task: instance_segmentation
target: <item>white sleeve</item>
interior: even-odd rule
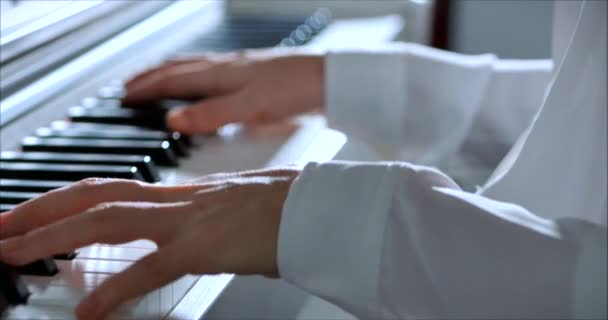
[[[561,228],[559,223],[539,218],[521,207],[464,192],[449,178],[435,169],[403,163],[355,163],[330,162],[323,164],[310,163],[293,184],[284,207],[279,236],[278,259],[280,275],[288,281],[347,310],[360,318],[373,319],[434,318],[569,318],[575,315],[574,292],[580,292],[593,299],[582,299],[595,309],[584,308],[587,316],[605,313],[606,276],[597,273],[606,264],[597,264],[606,258],[606,230],[600,228],[599,234],[605,241],[592,241],[597,248],[586,254],[588,261],[582,264],[579,257],[583,235],[590,228]],[[596,271],[590,274],[583,268]]]
[[[340,51],[328,53],[326,61],[326,111],[330,124],[336,128],[356,136],[382,151],[399,153],[394,158],[422,163],[431,163],[438,158],[443,158],[457,150],[469,133],[470,129],[479,121],[507,135],[513,141],[527,126],[541,103],[544,91],[551,76],[552,64],[550,60],[501,60],[490,54],[478,55],[464,55],[408,43],[394,43],[378,51]],[[482,115],[479,110],[486,110]]]

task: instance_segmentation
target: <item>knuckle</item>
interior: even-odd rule
[[[102,224],[111,223],[119,212],[121,212],[123,208],[122,204],[118,202],[107,202],[98,204],[92,208],[89,212],[90,218],[97,224]]]
[[[142,182],[137,180],[115,179],[117,180],[112,180],[111,183],[113,187],[120,188],[126,190],[133,190],[137,191],[145,186],[145,183]]]
[[[87,190],[94,189],[101,185],[105,184],[109,179],[105,178],[104,178],[90,177],[92,178],[87,178],[77,182],[76,187],[83,190]]]
[[[88,214],[92,216],[90,217],[95,223],[102,224],[116,225],[119,222],[126,222],[126,220],[133,221],[144,221],[153,217],[158,211],[158,207],[156,205],[149,203],[144,204],[136,202],[114,201],[110,202],[105,202],[98,204],[89,210]]]
[[[117,190],[134,189],[142,187],[142,183],[138,181],[134,180],[119,179],[105,178],[87,178],[76,183],[75,188],[81,193],[85,195],[96,195],[100,192],[107,190]]]
[[[73,185],[73,189],[80,198],[85,199],[91,199],[92,196],[98,194],[99,190],[111,180],[107,178],[87,178],[77,182]]]

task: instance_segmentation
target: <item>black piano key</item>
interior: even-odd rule
[[[0,191],[0,203],[5,204],[11,204],[16,205],[37,197],[43,194],[41,193],[28,192],[8,191]]]
[[[76,181],[91,177],[110,178],[135,179],[142,181],[144,180],[137,168],[133,166],[118,166],[96,165],[55,164],[35,163],[26,163],[22,162],[6,163],[0,162],[0,178],[17,179],[63,180]]]
[[[17,272],[17,270],[13,267],[5,264],[0,261],[0,295],[4,296],[7,302],[11,305],[25,304],[27,300],[30,295],[30,293],[25,284]]]
[[[148,182],[155,182],[160,181],[160,176],[157,168],[155,164],[149,156],[135,155],[102,154],[76,153],[42,152],[26,152],[4,151],[0,153],[0,162],[24,162],[47,163],[76,164],[120,165],[127,166],[136,166],[144,178]],[[0,179],[0,189],[2,191],[4,183]],[[27,190],[13,190],[16,191],[29,191]],[[12,185],[18,184],[13,181]]]
[[[180,107],[188,105],[200,100],[201,96],[194,96],[189,99],[163,99],[154,101],[138,102],[134,102],[126,103],[121,100],[123,98],[119,98],[108,96],[102,96],[101,94],[96,97],[87,97],[81,100],[80,104],[75,107],[96,108],[100,107],[103,108],[118,108],[120,107],[127,108],[159,109],[163,112],[166,112],[176,107]]]
[[[72,252],[59,254],[53,255],[53,258],[57,260],[72,260],[76,258],[78,253],[75,251]]]
[[[0,318],[8,308],[9,304],[7,299],[0,291]]]
[[[155,129],[167,130],[165,118],[166,110],[159,109],[131,108],[85,108],[80,106],[69,108],[68,115],[72,122],[81,122],[107,124],[132,125]]]
[[[138,132],[143,131],[162,132],[166,132],[168,131],[158,130],[130,125],[106,124],[80,122],[58,121],[53,121],[50,125],[51,128],[56,129],[78,129],[87,130],[110,131],[117,131]],[[169,131],[174,139],[178,139],[188,146],[192,146],[192,141],[190,136],[179,133],[178,134]]]
[[[43,127],[36,130],[36,136],[44,138],[72,138],[95,139],[111,139],[126,140],[163,141],[169,141],[171,147],[176,154],[180,156],[187,156],[189,153],[187,148],[183,141],[181,139],[180,141],[181,135],[176,132],[172,133],[160,131],[141,131],[118,131],[87,129],[78,129],[74,128],[70,129],[56,129]]]
[[[38,260],[26,265],[16,267],[17,272],[24,275],[45,276],[52,276],[56,275],[59,271],[58,267],[52,257],[48,257]]]
[[[22,150],[28,152],[47,152],[80,153],[112,154],[145,155],[149,155],[156,164],[167,166],[176,166],[178,162],[177,157],[171,148],[168,141],[146,141],[124,140],[96,139],[62,138],[47,138],[27,137],[22,140]]]
[[[0,213],[6,212],[12,210],[16,207],[16,205],[8,204],[0,204]]]
[[[145,109],[158,109],[165,112],[169,111],[175,108],[182,107],[193,104],[202,99],[203,98],[199,95],[189,98],[179,99],[164,99],[152,101],[122,103],[121,107],[126,108],[132,108],[136,109],[140,108]]]
[[[9,191],[32,192],[47,192],[51,190],[63,187],[73,182],[68,181],[56,181],[32,180],[10,179],[0,179],[0,191]]]

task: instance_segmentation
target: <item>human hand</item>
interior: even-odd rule
[[[172,99],[200,99],[187,107],[170,111],[167,117],[168,126],[174,130],[186,133],[205,133],[214,131],[221,126],[231,122],[259,123],[275,121],[313,110],[322,106],[324,102],[324,56],[296,54],[287,55],[268,50],[253,50],[240,53],[216,54],[202,57],[171,61],[136,76],[126,84],[127,94],[124,100],[127,104],[133,104],[167,98]]]
[[[103,319],[121,303],[160,287],[186,274],[211,274],[224,273],[278,275],[276,258],[278,232],[282,207],[290,186],[299,171],[295,169],[267,169],[227,174],[217,174],[204,177],[192,183],[171,187],[154,185],[128,180],[106,179],[88,179],[54,191],[24,203],[0,216],[0,248],[0,260],[16,265],[22,265],[46,256],[69,251],[95,243],[116,244],[142,239],[149,239],[157,243],[158,249],[104,282],[80,303],[76,310],[79,319]]]

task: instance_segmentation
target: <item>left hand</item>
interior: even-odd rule
[[[103,319],[121,303],[160,287],[186,274],[212,274],[223,273],[277,275],[277,241],[282,208],[291,184],[300,171],[293,169],[264,169],[260,170],[206,176],[192,183],[176,186],[161,186],[126,180],[92,178],[50,192],[36,199],[31,200],[0,216],[0,247],[0,260],[16,265],[23,265],[43,257],[72,250],[95,243],[116,244],[144,238],[157,242],[158,250],[138,261],[124,271],[109,278],[80,303],[76,311],[78,319]]]
[[[127,94],[122,101],[129,105],[145,108],[146,102],[162,99],[179,99],[194,100],[190,105],[173,109],[167,115],[167,125],[173,130],[188,134],[205,133],[213,132],[225,124],[236,122],[255,124],[274,122],[318,109],[324,105],[324,57],[304,52],[300,49],[288,50],[259,49],[231,53],[211,54],[185,59],[169,61],[162,65],[137,75],[126,83]]]

